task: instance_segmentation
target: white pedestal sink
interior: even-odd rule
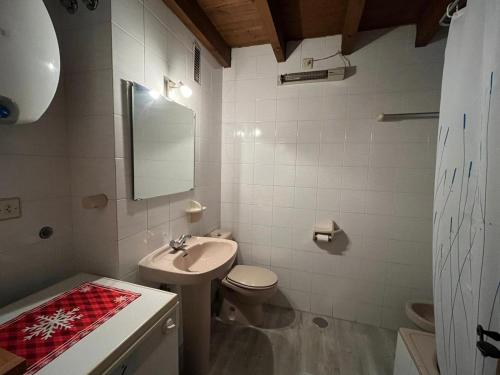
[[[175,284],[181,286],[181,294],[184,346],[184,373],[190,375],[204,375],[208,373],[209,367],[210,327],[210,289],[212,280],[224,277],[228,272],[236,256],[237,250],[237,242],[223,239],[204,237],[193,237],[186,242],[185,250],[176,252],[167,245],[154,251],[139,262],[139,270],[141,277],[147,280],[165,284]]]

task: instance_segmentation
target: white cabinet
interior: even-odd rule
[[[144,336],[131,346],[123,356],[109,370],[104,372],[104,374],[117,375],[178,375],[178,316],[177,307],[160,319]]]
[[[411,356],[406,345],[403,340],[400,334],[398,332],[395,360],[394,366],[393,375],[419,375],[419,372],[412,357]]]
[[[436,354],[435,335],[431,333],[422,331],[405,328],[400,328],[398,332],[396,351],[393,375],[439,375],[436,359]]]
[[[0,325],[50,300],[87,282],[91,282],[140,294],[140,296],[56,357],[38,371],[36,375],[48,375],[61,374],[82,375],[86,374],[97,375],[107,374],[112,375],[178,375],[178,302],[175,294],[135,284],[88,274],[79,274],[74,276],[5,307],[0,310]]]

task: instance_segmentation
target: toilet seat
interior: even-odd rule
[[[242,288],[256,290],[268,289],[274,287],[278,281],[277,275],[273,272],[265,268],[252,266],[236,265],[229,273],[226,277],[227,282]]]

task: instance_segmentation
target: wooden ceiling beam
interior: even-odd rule
[[[347,55],[351,54],[354,50],[355,42],[361,19],[365,6],[365,0],[347,0],[347,6],[342,33],[342,43],[341,50],[343,55]]]
[[[439,22],[441,18],[445,12],[450,0],[434,0],[429,2],[424,8],[419,17],[417,21],[417,29],[415,43],[415,47],[422,47],[427,45],[432,39],[435,35],[439,29]]]
[[[210,52],[223,67],[231,67],[231,49],[227,44],[210,20],[199,5],[196,0],[163,0],[163,1],[200,41]]]
[[[276,58],[277,62],[282,62],[286,61],[286,43],[282,29],[279,26],[277,19],[277,15],[273,16],[270,5],[268,0],[255,0],[255,4],[256,8],[268,37]]]

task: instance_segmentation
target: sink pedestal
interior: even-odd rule
[[[191,285],[183,285],[181,289],[183,328],[183,356],[184,369],[183,373],[187,375],[204,375],[208,374],[209,368],[210,334],[211,324],[211,282]]]
[[[139,261],[139,273],[146,280],[162,284],[172,284],[180,286],[183,324],[184,375],[207,375],[210,367],[209,365],[211,317],[211,280],[223,278],[229,271],[237,253],[237,243],[233,241],[224,239],[203,237],[192,237],[186,242],[182,252],[173,250],[167,245],[154,251]]]

